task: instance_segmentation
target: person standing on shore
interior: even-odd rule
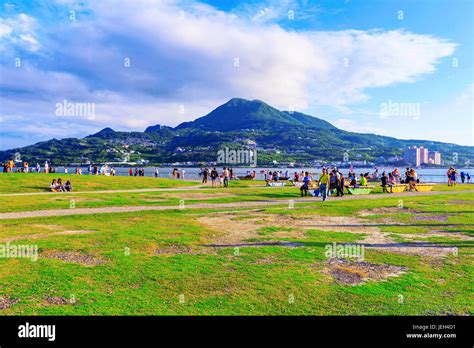
[[[39,163],[37,161],[36,168],[36,172],[39,173],[40,173],[41,168]]]
[[[208,168],[204,168],[204,170],[202,172],[202,183],[207,183],[208,179],[209,170]]]
[[[453,171],[452,169],[450,178],[451,182],[451,185],[454,186],[456,185],[456,179],[457,173],[455,169],[453,167]]]
[[[211,177],[212,187],[215,187],[216,181],[216,180],[218,177],[219,176],[216,168],[214,167],[211,172],[210,177]]]
[[[452,178],[452,173],[453,173],[455,169],[451,166],[448,170],[446,174],[447,174],[448,180],[448,186],[452,186],[453,185]]]
[[[45,173],[49,173],[49,166],[48,161],[45,161],[44,166],[44,171]]]
[[[336,174],[337,182],[337,186],[336,188],[337,192],[337,196],[339,196],[343,197],[344,195],[344,188],[345,178],[342,172],[337,171]]]
[[[224,187],[228,187],[229,176],[229,172],[227,168],[225,166],[223,169],[223,174],[222,172],[223,178]]]

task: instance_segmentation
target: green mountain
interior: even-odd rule
[[[234,98],[206,115],[190,122],[185,122],[174,128],[161,125],[150,126],[143,132],[122,132],[107,128],[81,139],[69,138],[59,140],[55,139],[20,148],[12,149],[0,152],[0,160],[5,161],[19,152],[21,159],[32,163],[47,160],[57,165],[92,162],[119,162],[125,159],[135,162],[142,160],[158,165],[165,163],[186,162],[208,162],[217,160],[217,151],[224,148],[235,149],[246,148],[251,140],[257,143],[258,165],[269,165],[276,161],[280,163],[297,162],[303,165],[310,165],[315,162],[359,162],[363,161],[399,165],[404,164],[402,157],[404,150],[409,146],[423,146],[431,151],[439,151],[448,164],[456,156],[457,164],[474,163],[474,147],[423,140],[400,140],[395,138],[371,134],[353,133],[336,128],[328,122],[312,116],[297,112],[281,111],[261,101]]]
[[[291,112],[283,112],[261,101],[257,100],[250,101],[239,98],[233,98],[228,102],[220,106],[207,115],[199,118],[194,121],[183,123],[176,127],[177,130],[188,129],[211,131],[231,132],[255,129],[265,129],[269,130],[282,129],[289,127],[309,127],[317,129],[336,129],[330,123],[314,117],[300,113]]]

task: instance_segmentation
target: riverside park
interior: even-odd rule
[[[198,181],[143,177],[115,177],[63,174],[62,179],[71,181],[74,189],[69,192],[50,192],[48,184],[59,174],[4,173],[0,178],[0,315],[325,315],[334,316],[363,315],[472,315],[474,237],[473,218],[474,185],[466,184],[451,185],[437,184],[428,192],[383,193],[381,187],[374,187],[370,194],[330,197],[324,202],[318,197],[301,197],[299,188],[292,186],[270,187],[260,180],[231,180],[228,188],[213,188]]]

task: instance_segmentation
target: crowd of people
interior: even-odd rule
[[[207,168],[201,168],[198,174],[201,179],[201,183],[208,183],[209,179],[211,182],[211,187],[229,187],[229,180],[235,180],[236,177],[232,168],[227,167],[223,167],[222,171],[220,173],[215,166],[211,169],[206,167]],[[255,175],[253,178],[256,176],[255,172],[254,170],[254,174],[250,174],[249,170],[246,175],[250,176]]]
[[[302,183],[300,187],[301,196],[307,196],[309,191],[313,196],[321,196],[324,202],[329,195],[335,194],[341,197],[344,195],[344,187],[362,188],[367,186],[369,180],[376,181],[380,180],[383,192],[392,193],[393,185],[404,184],[408,185],[409,191],[415,191],[416,185],[420,183],[420,179],[415,169],[407,167],[403,177],[397,168],[387,174],[384,170],[380,175],[377,168],[371,175],[369,172],[360,173],[358,177],[351,167],[346,177],[337,167],[333,168],[323,168],[321,174],[316,181],[308,171],[299,173],[295,172],[292,181],[294,183]],[[452,167],[448,173],[448,185],[453,185],[456,181],[455,171]],[[467,182],[470,183],[470,178],[469,174],[462,173],[464,178],[468,178]],[[318,187],[311,192],[311,187]],[[462,180],[463,184],[466,181]]]
[[[53,192],[65,192],[72,191],[72,185],[70,181],[66,181],[63,185],[61,177],[56,180],[57,179],[53,179],[50,185],[50,190]]]
[[[307,195],[309,186],[320,186],[320,194],[325,201],[327,194],[336,193],[338,197],[344,195],[344,187],[358,188],[367,186],[368,181],[380,181],[384,192],[392,192],[393,185],[404,184],[408,185],[410,191],[415,190],[420,180],[415,169],[407,167],[403,175],[396,169],[388,173],[384,171],[380,174],[377,167],[373,173],[362,173],[357,176],[351,167],[346,177],[337,167],[331,168],[324,168],[317,181],[307,172],[296,172],[290,177],[289,170],[261,170],[260,173],[266,182],[288,180],[294,183],[301,183],[301,195]],[[233,168],[225,167],[220,171],[215,167],[211,168],[206,167],[199,170],[198,175],[203,184],[211,181],[211,187],[229,187],[229,180],[240,179],[256,179],[257,175],[255,171],[247,170],[246,176],[236,177]],[[2,164],[4,173],[11,173],[15,172],[24,173],[56,173],[57,169],[45,161],[42,168],[39,162],[31,168],[27,161],[20,162],[20,166],[13,159],[9,160]],[[471,183],[471,177],[469,173],[463,171],[459,173],[452,165],[446,173],[449,186],[455,186],[459,177],[462,183]],[[108,165],[88,164],[87,169],[87,175],[105,175],[116,176],[116,171],[114,167],[109,169]],[[171,179],[185,179],[186,175],[185,169],[172,168]],[[129,176],[145,176],[145,168],[141,167],[129,168]],[[75,166],[75,175],[83,175],[82,167]],[[159,178],[159,168],[154,168],[154,176]],[[68,174],[68,168],[64,165],[64,174]]]
[[[457,177],[460,176],[461,181],[464,185],[465,181],[467,183],[471,183],[471,177],[469,173],[464,173],[466,172],[462,171],[458,174],[457,170],[452,166],[447,171],[448,186],[455,186],[457,181]]]

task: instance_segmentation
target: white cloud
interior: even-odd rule
[[[24,13],[20,13],[11,17],[5,18],[0,18],[0,38],[2,38],[2,50],[6,49],[8,45],[13,46],[20,46],[20,47],[30,51],[36,51],[41,47],[36,37],[35,31],[37,27],[37,22],[35,18]]]
[[[328,105],[344,109],[351,105],[369,100],[367,89],[414,82],[423,74],[433,73],[439,60],[454,53],[455,44],[432,36],[416,34],[401,30],[337,31],[290,31],[263,19],[285,14],[291,4],[280,7],[268,3],[253,15],[262,17],[257,21],[237,13],[226,13],[204,4],[189,2],[182,4],[170,0],[160,2],[138,1],[122,1],[119,7],[108,1],[83,1],[80,8],[88,11],[77,14],[77,21],[61,25],[41,28],[46,37],[38,37],[36,30],[39,24],[33,17],[23,14],[0,21],[0,32],[9,37],[11,47],[21,44],[40,54],[36,67],[25,62],[22,69],[3,68],[1,73],[9,77],[2,80],[0,88],[15,92],[8,97],[19,98],[18,102],[9,102],[4,112],[24,116],[33,108],[38,120],[42,112],[47,120],[52,106],[59,100],[73,96],[82,100],[95,102],[100,117],[91,122],[103,122],[114,128],[141,129],[152,123],[173,124],[201,116],[232,97],[260,99],[280,108],[302,110],[320,105]],[[186,114],[180,114],[175,105],[188,105]],[[130,57],[131,67],[124,67],[123,60]],[[23,100],[28,95],[28,104]],[[69,7],[75,5],[67,1]]]
[[[386,128],[381,128],[375,127],[368,123],[358,122],[357,120],[341,118],[336,120],[333,124],[337,127],[345,130],[360,133],[368,133],[382,135],[389,135]]]

